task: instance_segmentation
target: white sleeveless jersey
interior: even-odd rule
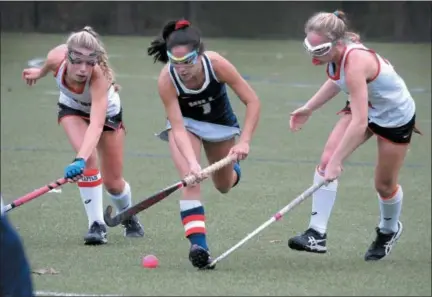
[[[63,80],[64,73],[66,69],[66,62],[64,61],[60,66],[55,76],[56,82],[58,87],[60,91],[59,102],[60,103],[69,107],[73,109],[81,111],[85,113],[90,114],[91,106],[91,95],[89,85],[90,80],[86,81],[83,91],[79,94],[72,91],[64,85]],[[108,108],[107,109],[107,117],[115,116],[120,112],[121,108],[121,103],[119,95],[114,89],[114,85],[110,85],[109,89],[107,91]]]
[[[343,92],[349,94],[345,79],[345,73],[344,69],[347,57],[350,52],[355,49],[360,49],[368,51],[375,55],[379,64],[377,76],[368,82],[369,109],[368,112],[369,122],[372,122],[382,127],[399,127],[409,122],[413,117],[415,113],[415,103],[404,81],[396,72],[391,64],[372,50],[359,43],[350,43],[347,47],[344,53],[339,70],[335,74],[333,65],[327,64],[327,73],[330,79],[340,87]]]

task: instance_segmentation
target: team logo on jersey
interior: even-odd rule
[[[215,100],[215,98],[211,96],[206,99],[202,99],[194,101],[192,101],[188,103],[190,107],[194,107],[203,105],[211,102]]]

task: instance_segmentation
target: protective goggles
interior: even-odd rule
[[[169,51],[167,52],[169,60],[171,64],[192,65],[197,63],[198,59],[198,52],[195,50],[182,57],[176,57],[172,55]]]
[[[68,53],[68,59],[71,64],[78,64],[85,63],[90,66],[95,66],[98,62],[98,55],[96,52],[89,55],[85,55],[82,53],[78,51],[69,48]]]
[[[303,44],[307,52],[311,55],[317,57],[323,56],[328,54],[331,50],[335,44],[335,42],[329,42],[321,44],[316,46],[312,46],[307,39],[306,37]]]

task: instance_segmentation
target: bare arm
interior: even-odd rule
[[[305,105],[305,107],[306,107],[312,111],[314,111],[318,109],[324,105],[327,102],[333,98],[340,92],[340,88],[330,79],[328,79],[320,88],[316,93]]]
[[[90,86],[90,90],[92,99],[92,103],[90,115],[90,123],[88,128],[85,133],[83,142],[77,155],[77,158],[82,158],[87,160],[97,146],[104,126],[106,115],[108,103],[107,96],[107,91],[109,87],[109,83],[103,74],[102,71],[98,65],[96,65],[93,70]]]
[[[45,76],[50,72],[55,72],[58,68],[64,59],[66,55],[67,51],[67,49],[66,45],[62,44],[52,49],[48,54],[44,64],[43,65],[40,70],[41,72],[40,76],[41,78]]]
[[[370,75],[372,62],[370,59],[370,54],[364,51],[353,51],[349,57],[350,59],[345,68],[346,82],[350,95],[350,108],[351,106],[352,119],[344,135],[332,156],[330,162],[341,165],[348,156],[364,142],[368,124],[368,97],[367,80]]]
[[[211,58],[214,70],[217,77],[220,81],[227,83],[245,105],[246,107],[246,112],[244,126],[239,141],[240,142],[250,143],[250,142],[258,124],[260,117],[261,104],[257,95],[250,85],[246,82],[234,66],[227,60],[218,54],[210,51],[209,56]]]
[[[167,66],[162,71],[159,77],[158,84],[158,89],[160,97],[164,105],[165,111],[172,128],[173,136],[179,150],[189,164],[193,164],[198,163],[187,131],[184,125],[183,118],[177,98],[177,94],[175,88],[170,79]]]

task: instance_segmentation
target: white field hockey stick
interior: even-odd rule
[[[218,257],[213,260],[207,267],[211,267],[226,257],[248,241],[249,240],[274,222],[279,220],[289,211],[302,202],[325,184],[328,182],[323,181],[318,184],[315,184],[305,191],[299,196],[292,201],[278,212],[272,216],[269,220],[264,223],[248,235],[235,245]]]

